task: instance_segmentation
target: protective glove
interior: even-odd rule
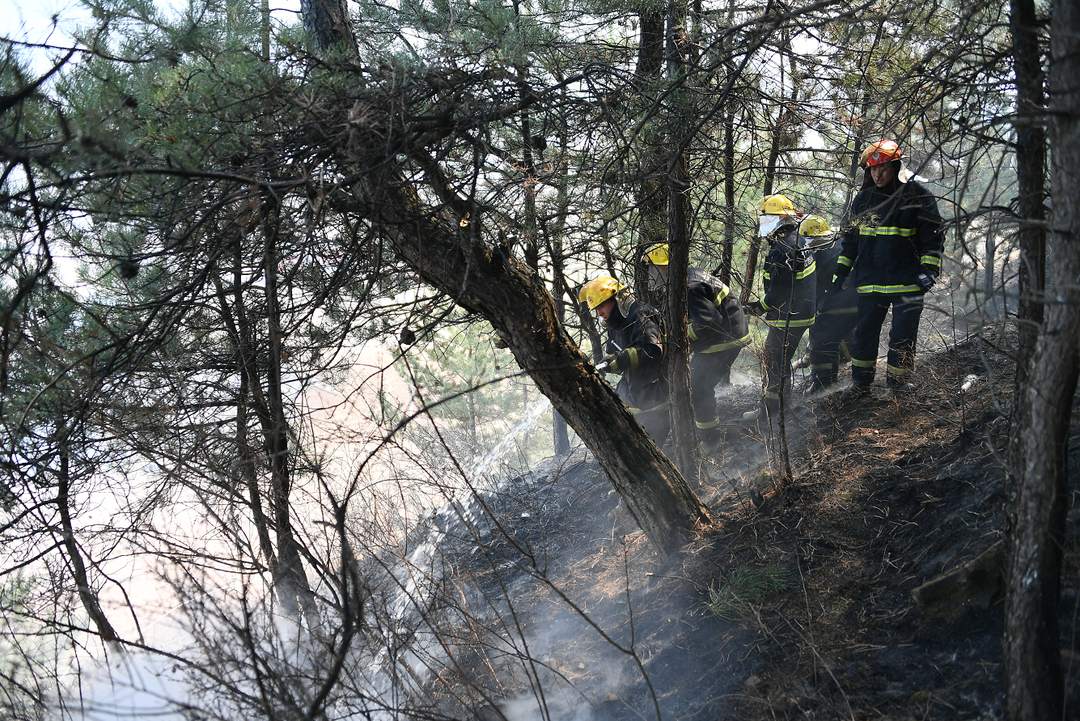
[[[596,366],[599,371],[605,373],[619,373],[618,362],[618,353],[612,353],[604,357]]]
[[[760,316],[764,314],[765,310],[759,301],[742,306],[744,313],[751,316]]]
[[[928,272],[922,271],[916,276],[916,282],[923,292],[928,292],[933,286],[936,280],[934,276]]]

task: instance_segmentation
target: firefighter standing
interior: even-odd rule
[[[857,317],[857,293],[851,284],[832,287],[831,282],[841,250],[834,233],[827,220],[819,215],[808,215],[800,224],[799,233],[805,240],[804,245],[814,251],[817,300],[816,320],[809,330],[809,358],[811,373],[809,390],[813,392],[824,390],[837,382],[841,345],[850,339]]]
[[[687,309],[688,321],[687,334],[692,353],[690,365],[693,412],[697,429],[707,435],[720,427],[715,398],[715,386],[729,385],[731,368],[742,348],[749,344],[750,338],[746,315],[737,300],[723,282],[699,269],[691,267],[687,273]],[[657,243],[646,248],[643,260],[647,265],[649,288],[655,299],[666,299],[668,279],[669,247],[667,243]]]
[[[813,252],[805,246],[799,236],[796,210],[792,201],[785,196],[777,194],[764,197],[759,218],[759,235],[767,239],[769,246],[763,269],[764,298],[748,307],[751,312],[762,317],[769,329],[765,344],[765,386],[763,405],[767,415],[773,417],[784,399],[790,394],[792,358],[804,333],[815,322],[816,284]],[[760,411],[743,414],[749,420],[759,417]]]
[[[663,443],[668,434],[670,423],[668,409],[668,389],[662,373],[663,343],[659,314],[653,307],[635,298],[628,289],[611,276],[602,275],[584,284],[578,294],[578,301],[584,303],[604,321],[608,332],[607,355],[599,366],[605,371],[622,374],[615,390],[639,423],[658,445]]]
[[[845,232],[833,284],[837,288],[842,285],[854,266],[853,284],[858,294],[858,311],[852,349],[853,390],[857,393],[867,392],[874,378],[881,327],[887,312],[892,309],[886,379],[888,387],[897,391],[910,390],[918,328],[925,294],[933,285],[940,270],[943,244],[942,221],[934,198],[927,189],[913,180],[899,182],[902,152],[896,142],[881,139],[865,149],[860,160],[864,173],[863,187],[852,202],[849,227]]]

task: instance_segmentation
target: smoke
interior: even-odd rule
[[[73,718],[88,721],[106,721],[114,719],[139,719],[152,718],[156,721],[181,721],[185,718],[178,708],[188,702],[192,694],[186,682],[174,673],[168,660],[163,657],[139,652],[114,654],[110,663],[83,665],[78,693],[73,692],[63,705]]]
[[[591,705],[579,694],[569,689],[564,689],[546,690],[542,697],[539,693],[528,692],[500,705],[500,711],[507,721],[595,721]]]

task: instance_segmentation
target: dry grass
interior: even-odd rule
[[[776,563],[760,566],[742,566],[731,571],[726,578],[709,585],[706,607],[713,614],[727,621],[745,620],[753,617],[753,608],[764,604],[775,594],[788,589],[792,584],[790,571]]]

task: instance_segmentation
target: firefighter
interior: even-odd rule
[[[749,344],[750,340],[747,318],[737,299],[723,282],[700,269],[691,267],[687,272],[687,309],[688,321],[687,334],[692,353],[690,364],[693,411],[697,429],[704,439],[716,432],[720,425],[715,400],[715,386],[729,385],[731,368],[742,348]],[[649,289],[658,305],[666,300],[669,259],[669,247],[667,243],[657,243],[645,248],[643,262],[647,265]]]
[[[863,187],[853,200],[833,283],[834,288],[841,287],[854,266],[853,283],[858,295],[858,312],[851,351],[853,394],[860,395],[867,393],[874,379],[881,327],[887,312],[893,310],[888,349],[886,385],[896,392],[911,391],[918,328],[925,294],[933,286],[940,271],[943,245],[942,221],[935,199],[925,187],[912,179],[900,182],[902,150],[894,140],[880,140],[865,148],[859,162],[864,171]]]
[[[804,246],[798,231],[799,224],[794,203],[784,195],[775,194],[764,197],[759,218],[759,236],[766,238],[769,246],[762,273],[765,297],[747,307],[752,314],[760,315],[769,328],[765,343],[765,385],[763,407],[771,421],[784,399],[790,395],[791,375],[791,361],[802,337],[815,320],[816,282],[814,275],[816,267],[812,251]],[[744,414],[744,419],[751,420],[760,417],[760,410]]]
[[[659,313],[651,306],[636,299],[628,289],[610,275],[601,275],[585,283],[579,291],[578,299],[605,322],[608,335],[606,349],[608,354],[598,366],[602,371],[622,374],[615,390],[639,423],[658,445],[663,443],[668,434],[670,423],[667,405],[668,389],[662,373],[663,341]]]
[[[842,284],[834,289],[831,282],[841,250],[834,233],[827,220],[819,215],[807,215],[799,225],[799,234],[804,240],[804,245],[814,252],[817,301],[816,321],[809,329],[809,345],[810,383],[808,390],[812,392],[821,391],[835,384],[837,380],[842,345],[846,342],[850,350],[850,337],[854,328],[857,314],[857,295],[853,286]]]

